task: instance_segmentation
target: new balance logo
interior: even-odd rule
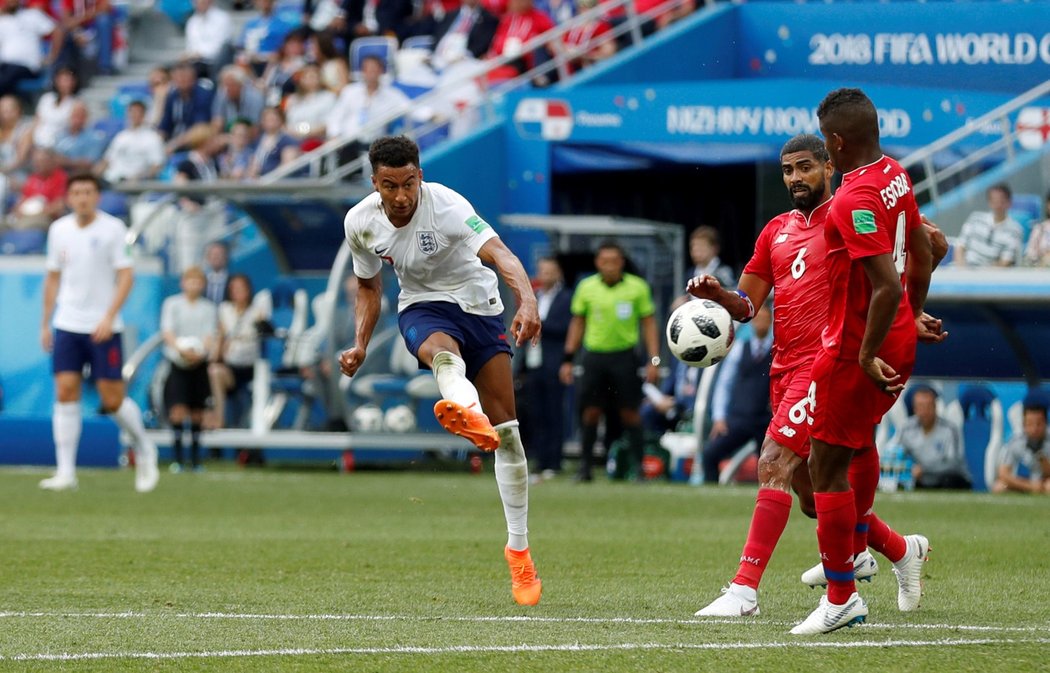
[[[789,438],[796,437],[797,431],[789,426],[786,425],[778,429],[778,432]]]
[[[788,238],[788,234],[786,233],[782,233],[775,239],[774,244],[779,244],[785,242]]]

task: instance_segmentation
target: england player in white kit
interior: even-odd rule
[[[345,219],[345,230],[359,284],[355,315],[355,345],[340,357],[342,373],[352,377],[362,365],[380,312],[382,263],[392,264],[400,285],[398,305],[399,327],[408,347],[421,364],[433,370],[442,398],[435,407],[435,415],[446,430],[471,440],[480,450],[495,451],[495,473],[508,527],[508,541],[504,554],[511,571],[513,599],[524,606],[539,603],[542,587],[529,551],[527,535],[528,469],[516,418],[511,361],[496,273],[482,262],[493,265],[516,296],[518,306],[509,331],[518,346],[538,339],[541,325],[535,296],[522,264],[460,194],[437,183],[423,183],[417,144],[403,136],[381,138],[373,143],[369,152],[375,191],[350,210]]]
[[[54,407],[53,424],[57,469],[55,475],[40,482],[40,488],[57,491],[76,488],[76,457],[82,426],[81,394],[83,366],[90,364],[103,409],[132,440],[136,459],[135,489],[140,492],[151,492],[158,482],[157,447],[145,437],[141,408],[127,396],[121,373],[122,364],[121,333],[124,324],[119,313],[133,285],[132,261],[125,241],[126,227],[121,221],[97,209],[100,197],[100,182],[91,173],[71,176],[67,186],[67,200],[73,212],[56,220],[50,227],[48,235],[41,343],[45,351],[52,352],[54,380],[57,400]]]

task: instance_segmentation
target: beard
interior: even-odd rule
[[[794,207],[800,210],[809,211],[813,209],[823,201],[825,194],[825,187],[823,182],[818,189],[814,190],[805,185],[807,191],[799,192],[790,192]]]

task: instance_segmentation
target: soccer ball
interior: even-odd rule
[[[384,414],[381,408],[376,405],[370,404],[359,406],[353,413],[351,419],[351,423],[352,429],[361,432],[372,433],[382,431]]]
[[[403,404],[392,407],[385,412],[383,422],[385,429],[391,432],[400,433],[408,432],[414,429],[416,424],[415,414],[409,406]]]
[[[727,310],[714,301],[704,299],[688,301],[673,312],[667,322],[666,331],[667,343],[673,355],[687,365],[695,367],[706,367],[716,364],[725,358],[733,343],[735,334],[733,321]]]
[[[177,337],[175,344],[176,348],[182,351],[188,351],[200,355],[205,355],[205,347],[203,341],[198,337],[192,336]]]

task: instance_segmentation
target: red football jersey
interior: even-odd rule
[[[857,358],[864,335],[872,288],[860,259],[883,254],[892,254],[897,271],[902,277],[905,269],[908,237],[921,222],[910,179],[906,171],[893,159],[884,156],[877,161],[844,174],[841,186],[836,193],[825,226],[827,249],[828,281],[830,286],[828,324],[822,336],[823,347],[833,356],[844,359]],[[915,324],[905,288],[887,343],[910,330],[914,332]]]
[[[797,209],[780,215],[768,222],[757,239],[754,252],[743,272],[760,277],[772,285],[775,303],[773,360],[770,372],[771,376],[811,361],[820,345],[820,335],[827,323],[827,275],[824,225],[832,198],[815,208],[808,219]]]

